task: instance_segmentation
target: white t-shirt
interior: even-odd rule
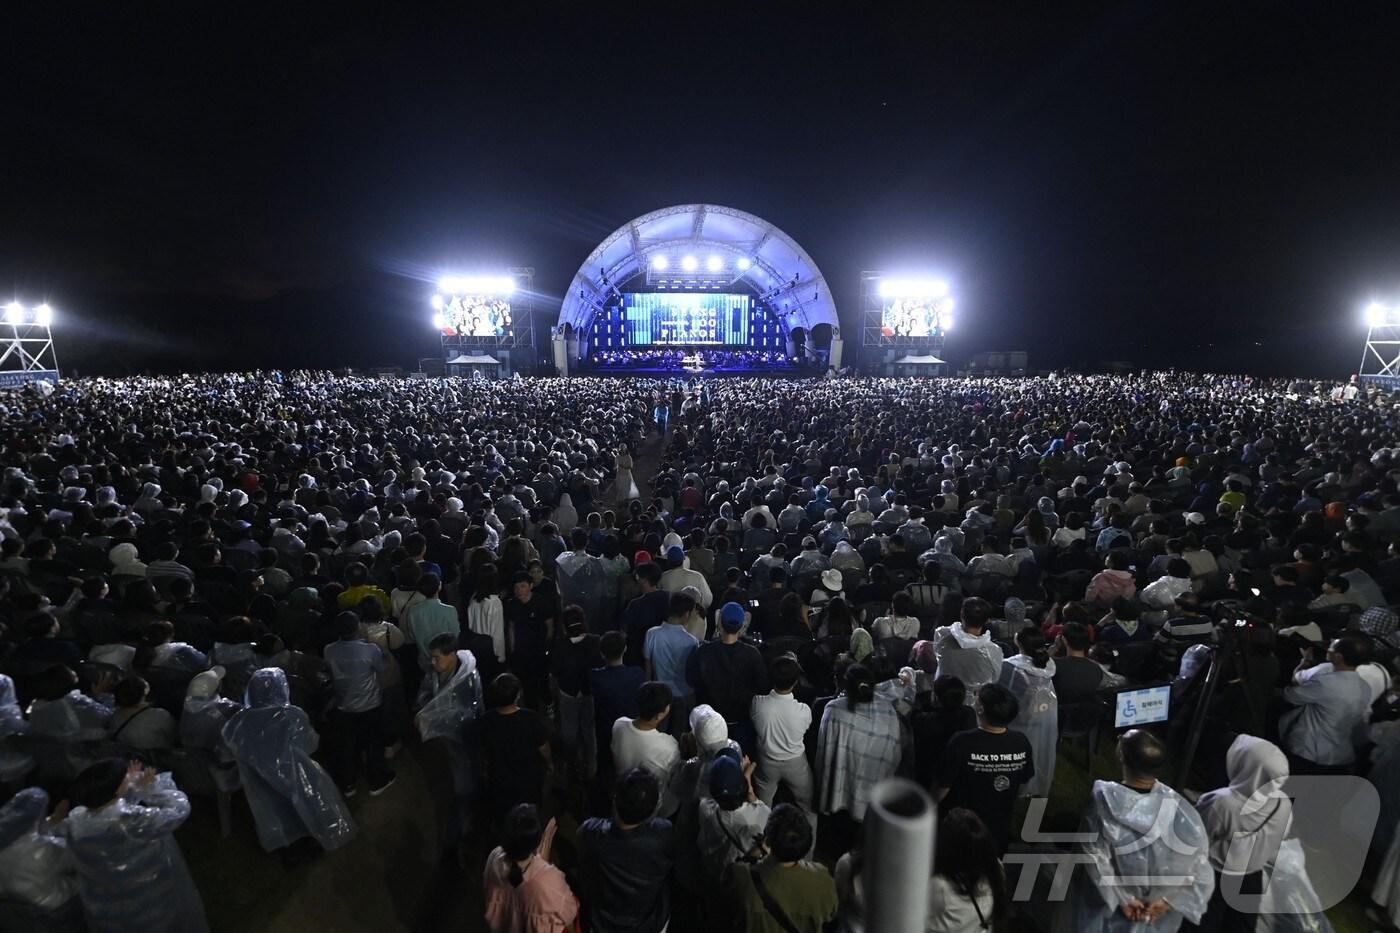
[[[1365,662],[1355,669],[1370,690],[1370,699],[1373,704],[1389,687],[1391,678],[1383,666],[1372,662]],[[1292,683],[1300,685],[1322,674],[1333,672],[1334,668],[1330,662],[1324,662],[1294,673]]]
[[[812,722],[812,711],[808,705],[797,700],[793,695],[771,692],[766,695],[755,697],[751,705],[751,716],[757,735],[757,752],[760,760],[777,761],[787,761],[805,755],[804,737]]]
[[[660,730],[642,730],[635,727],[629,717],[620,717],[613,724],[611,746],[616,772],[619,776],[635,767],[642,767],[657,778],[662,790],[662,798],[659,815],[668,816],[675,810],[677,803],[671,787],[672,777],[682,761],[676,739]]]
[[[917,638],[920,626],[919,620],[914,617],[891,616],[878,618],[873,625],[873,633],[876,639],[892,638],[909,639]]]

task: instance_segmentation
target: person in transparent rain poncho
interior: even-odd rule
[[[1054,929],[1059,933],[1175,933],[1185,921],[1200,922],[1216,885],[1209,858],[1209,840],[1201,819],[1191,804],[1156,778],[1166,765],[1165,747],[1149,732],[1133,729],[1124,734],[1117,747],[1123,775],[1121,782],[1094,781],[1090,802],[1080,830],[1082,836],[1068,894],[1056,911]]]
[[[1225,757],[1229,785],[1202,794],[1196,805],[1210,839],[1210,862],[1216,873],[1216,890],[1197,929],[1205,933],[1245,930],[1260,933],[1321,933],[1332,930],[1308,875],[1302,841],[1292,835],[1293,802],[1284,790],[1291,774],[1286,756],[1279,747],[1259,737],[1241,734],[1234,739]]]
[[[223,728],[223,739],[236,760],[261,844],[266,851],[281,849],[309,836],[329,851],[347,844],[357,829],[337,787],[325,770],[311,757],[319,745],[319,737],[305,712],[290,703],[287,679],[281,668],[263,668],[253,673],[246,692],[246,708],[234,715]]]
[[[22,745],[22,737],[28,730],[29,726],[20,709],[13,680],[8,675],[0,674],[0,788],[6,792],[23,783],[24,777],[34,768],[34,759]]]
[[[78,888],[90,933],[204,933],[208,928],[203,905],[173,834],[191,813],[188,798],[177,789],[170,774],[141,768],[141,763],[110,759],[89,766],[75,778],[70,791],[71,810],[62,829],[77,867]]]
[[[1049,657],[1047,637],[1036,626],[1027,625],[1014,635],[1019,652],[1003,661],[999,683],[1008,689],[1018,701],[1019,711],[1010,728],[1025,735],[1032,745],[1035,776],[1021,787],[1021,796],[1045,796],[1050,793],[1055,769],[1058,738],[1058,704],[1053,682],[1056,670],[1054,661]]]
[[[0,807],[0,903],[8,901],[24,907],[0,905],[0,918],[27,909],[23,920],[32,927],[51,933],[65,933],[83,929],[82,906],[77,896],[77,881],[72,856],[55,823],[47,818],[49,797],[42,789],[30,787],[21,791]],[[11,929],[9,925],[0,920],[0,929]]]

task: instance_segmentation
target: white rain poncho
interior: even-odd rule
[[[441,738],[461,743],[465,741],[465,731],[468,725],[482,714],[482,687],[474,656],[469,650],[457,650],[457,669],[445,681],[436,670],[429,670],[422,680],[418,697],[420,708],[414,719],[424,741]]]
[[[17,745],[15,738],[29,730],[19,706],[13,681],[8,675],[0,674],[0,782],[13,784],[21,781],[34,767],[34,759],[27,751]]]
[[[18,900],[45,911],[57,911],[69,903],[78,891],[73,861],[64,840],[48,831],[44,824],[48,806],[48,795],[39,788],[25,788],[0,808],[0,897]]]
[[[1216,884],[1208,855],[1209,842],[1201,819],[1190,803],[1160,781],[1147,793],[1140,793],[1116,782],[1096,781],[1081,831],[1094,837],[1079,847],[1090,863],[1076,865],[1070,891],[1057,910],[1055,930],[1076,933],[1175,933],[1185,918],[1198,923],[1206,909]],[[1146,904],[1165,897],[1172,909],[1154,922],[1129,920],[1119,909],[1135,897]]]
[[[253,673],[247,691],[247,708],[236,714],[223,729],[223,738],[238,763],[240,776],[254,817],[260,844],[268,851],[283,848],[304,837],[311,836],[327,850],[347,844],[357,829],[334,781],[311,756],[320,740],[305,711],[290,704],[288,684],[283,670],[268,667]]]
[[[91,933],[167,933],[202,933],[208,929],[202,902],[172,833],[190,816],[188,797],[177,789],[170,773],[161,773],[148,785],[137,784],[111,804],[93,811],[81,806],[70,813],[63,827],[78,870],[78,887]]]
[[[1021,786],[1020,796],[1048,796],[1055,769],[1058,736],[1058,703],[1052,679],[1055,673],[1054,660],[1049,660],[1044,668],[1036,667],[1032,658],[1019,654],[1005,659],[998,682],[1015,696],[1019,705],[1017,716],[1008,728],[1024,734],[1031,743],[1035,773],[1033,778]]]
[[[577,604],[584,610],[586,621],[591,630],[602,624],[604,599],[610,585],[609,578],[599,559],[580,551],[566,551],[556,559],[556,578],[561,606]]]

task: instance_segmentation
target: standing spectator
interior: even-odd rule
[[[709,705],[725,719],[730,735],[746,748],[752,748],[753,735],[749,717],[750,707],[755,697],[766,689],[767,677],[762,655],[757,648],[739,640],[746,618],[743,607],[738,602],[727,602],[719,611],[719,638],[699,645],[688,657],[686,671],[686,681],[694,690],[695,702]]]
[[[1198,929],[1211,932],[1253,928],[1256,917],[1237,911],[1223,896],[1224,889],[1251,895],[1264,892],[1264,874],[1278,855],[1292,824],[1292,801],[1283,791],[1290,774],[1286,756],[1276,745],[1255,736],[1238,735],[1225,755],[1229,785],[1202,794],[1196,805],[1209,838],[1209,854],[1216,881],[1215,890]],[[1272,885],[1282,880],[1277,874],[1268,884]]]
[[[588,672],[589,689],[593,699],[597,757],[597,773],[606,784],[616,772],[613,766],[611,744],[612,730],[617,718],[635,716],[635,703],[638,689],[645,681],[644,671],[639,667],[624,665],[624,657],[627,646],[626,636],[622,632],[614,631],[603,635],[599,643],[603,666],[594,668]]]
[[[208,928],[202,903],[173,834],[191,813],[187,797],[177,789],[170,774],[141,768],[140,763],[108,759],[89,766],[75,778],[69,791],[72,807],[63,830],[78,871],[78,887],[90,933],[127,933],[138,930],[154,933],[201,933]]]
[[[278,668],[265,668],[254,672],[247,689],[247,707],[232,716],[222,730],[223,740],[237,762],[240,778],[253,814],[260,845],[267,851],[282,849],[309,836],[327,850],[346,845],[356,832],[354,823],[333,781],[312,757],[320,740],[306,712],[290,703],[286,675]]]
[[[419,591],[423,599],[406,610],[404,614],[404,627],[409,639],[418,646],[418,666],[420,671],[426,672],[429,666],[429,646],[436,635],[444,633],[452,634],[455,638],[460,636],[460,624],[456,608],[441,602],[442,579],[437,573],[423,572],[419,582]]]
[[[601,933],[663,933],[671,916],[670,879],[677,844],[671,822],[654,816],[660,800],[660,788],[655,776],[643,768],[634,768],[621,775],[614,791],[614,818],[589,818],[579,828],[578,837],[581,889],[590,914],[590,930]]]
[[[490,933],[566,933],[571,930],[578,915],[579,906],[562,872],[551,863],[552,847],[557,826],[553,819],[544,825],[536,806],[521,803],[505,814],[503,844],[492,851],[487,860],[483,878],[486,900],[485,920]]]
[[[1053,684],[1058,703],[1066,705],[1094,701],[1097,697],[1097,693],[1105,684],[1105,672],[1088,654],[1091,644],[1089,629],[1083,622],[1068,622],[1064,626],[1051,651],[1054,658]]]
[[[700,799],[698,807],[698,842],[704,880],[708,886],[720,883],[728,866],[737,862],[751,864],[763,858],[763,832],[771,812],[770,807],[759,799],[753,787],[753,761],[740,761],[738,752],[728,749],[717,754],[709,774],[709,795]]]
[[[976,714],[965,702],[965,687],[957,677],[941,676],[934,679],[931,690],[931,705],[926,698],[920,698],[910,717],[910,729],[914,744],[915,766],[915,779],[922,787],[933,787],[936,778],[937,769],[948,740],[958,733],[977,728]]]
[[[507,661],[506,636],[503,605],[499,593],[499,580],[494,563],[479,573],[466,609],[468,629],[472,632],[490,637],[494,656],[499,665]]]
[[[566,638],[556,645],[550,655],[550,666],[557,707],[561,746],[572,762],[577,765],[578,775],[584,780],[591,780],[596,770],[597,759],[593,701],[588,674],[601,663],[599,635],[588,633],[583,608],[570,604],[560,614]]]
[[[1032,745],[1023,734],[1008,730],[1020,710],[1016,698],[1005,688],[996,684],[985,684],[978,690],[974,705],[978,728],[954,735],[947,741],[938,769],[933,795],[944,811],[962,807],[976,812],[991,834],[999,853],[1004,853],[1009,842],[1012,812],[1021,786],[1034,776]]]
[[[694,703],[694,694],[686,678],[686,671],[689,658],[698,646],[698,641],[684,626],[695,604],[690,597],[682,593],[671,593],[668,620],[647,632],[644,648],[645,668],[648,679],[659,681],[671,690],[672,717],[667,724],[668,732],[677,736],[684,732],[690,710]]]
[[[958,807],[943,814],[938,827],[933,872],[929,886],[928,933],[975,933],[998,928],[1006,913],[1005,880],[995,839],[974,811]]]
[[[862,664],[853,664],[845,671],[843,696],[827,704],[820,722],[816,758],[817,810],[826,815],[843,811],[855,822],[863,821],[870,794],[876,784],[894,774],[901,758],[901,740],[899,719],[892,705],[883,699],[875,699],[875,675]]]
[[[670,593],[659,588],[662,572],[657,565],[646,559],[636,564],[634,574],[641,593],[628,603],[622,614],[620,627],[627,637],[627,664],[639,667],[643,666],[645,637],[652,627],[664,623],[669,613]]]
[[[836,916],[838,905],[834,881],[824,866],[803,860],[813,843],[813,834],[805,814],[795,805],[782,804],[772,810],[765,827],[764,838],[768,852],[766,858],[756,864],[733,863],[726,871],[726,880],[742,923],[733,928],[748,933],[823,933]]]
[[[533,709],[544,710],[547,698],[548,650],[554,638],[554,613],[549,601],[533,591],[529,572],[521,571],[512,580],[512,594],[503,607],[506,630],[507,659],[509,667],[522,684],[526,703]]]
[[[996,681],[1000,675],[1003,658],[1002,649],[993,642],[985,627],[992,613],[990,604],[978,596],[963,601],[960,621],[937,629],[933,638],[939,676],[957,676],[964,684],[969,703],[973,702],[980,687]]]
[[[353,798],[362,769],[368,782],[370,796],[379,796],[395,782],[395,776],[385,762],[385,741],[380,676],[387,668],[389,659],[384,649],[362,638],[359,616],[347,610],[336,617],[339,639],[325,648],[323,654],[331,673],[335,697],[335,708],[331,715],[337,734],[337,780],[344,796]]]
[[[1026,625],[1014,638],[1019,653],[1004,661],[999,683],[1015,696],[1019,708],[1017,716],[1010,725],[1011,729],[1025,735],[1032,744],[1034,775],[1020,787],[1023,796],[1048,796],[1053,781],[1058,743],[1058,704],[1053,682],[1056,671],[1055,663],[1050,657],[1046,636],[1035,625]]]
[[[661,790],[660,816],[670,817],[679,805],[671,783],[682,760],[676,738],[659,731],[659,725],[671,711],[671,692],[665,684],[649,680],[638,688],[635,702],[636,714],[633,718],[621,717],[615,721],[612,728],[611,747],[615,771],[620,776],[635,767],[643,767],[656,777]]]
[[[1118,743],[1118,756],[1122,769],[1121,782],[1094,781],[1091,800],[1082,828],[1088,841],[1081,844],[1082,853],[1091,861],[1092,871],[1075,871],[1069,897],[1057,908],[1072,930],[1107,931],[1142,929],[1177,931],[1184,920],[1199,924],[1215,886],[1208,856],[1209,839],[1196,809],[1156,777],[1165,768],[1165,748],[1148,732],[1135,729],[1127,731]]]
[[[450,850],[459,843],[469,824],[477,780],[468,731],[477,724],[483,713],[483,690],[475,659],[470,651],[457,649],[457,641],[447,632],[434,637],[429,646],[431,669],[423,680],[418,693],[415,725],[423,741],[440,752],[445,759],[452,786],[452,804],[449,819],[443,821],[445,849]]]
[[[793,693],[801,677],[801,668],[796,658],[789,654],[775,659],[771,667],[772,690],[766,695],[752,699],[752,718],[756,735],[755,750],[758,768],[757,779],[757,794],[764,804],[771,806],[779,786],[785,784],[799,806],[812,813],[813,775],[806,756],[804,741],[812,722],[812,710],[807,704],[796,699]]]
[[[505,813],[518,804],[540,804],[543,800],[545,783],[552,761],[552,754],[545,720],[538,712],[519,706],[522,693],[521,681],[513,674],[504,672],[495,678],[487,691],[487,703],[491,708],[483,719],[484,756],[491,813]]]

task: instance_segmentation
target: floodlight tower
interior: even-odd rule
[[[29,307],[17,300],[5,304],[3,315],[0,319],[0,387],[11,387],[38,380],[57,382],[59,377],[51,330],[53,312],[49,305],[44,303]]]
[[[1367,337],[1362,359],[1358,372],[1363,379],[1388,385],[1393,388],[1400,387],[1400,307],[1373,302],[1366,309]]]

